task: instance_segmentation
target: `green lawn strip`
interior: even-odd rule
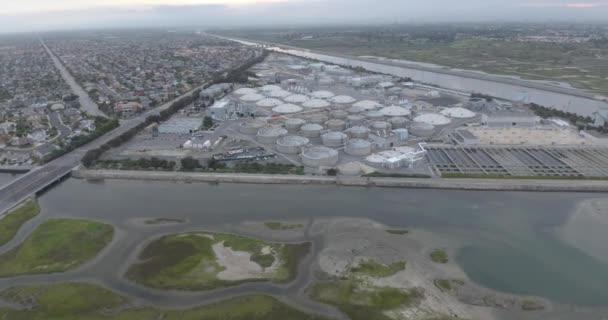
[[[323,320],[323,318],[306,314],[280,302],[272,297],[261,295],[250,295],[235,297],[207,305],[184,310],[163,310],[151,307],[131,308],[127,299],[113,292],[93,284],[79,283],[61,283],[49,285],[33,285],[10,288],[0,292],[0,298],[4,300],[21,306],[20,310],[8,308],[0,308],[0,315],[3,319],[52,320],[146,320],[153,319],[176,320],[281,320],[285,319],[296,320]]]
[[[406,261],[401,261],[390,264],[384,264],[378,263],[372,260],[366,260],[361,262],[350,270],[352,273],[357,274],[367,275],[367,276],[379,278],[392,276],[406,268]]]
[[[337,307],[342,311],[349,316],[351,320],[387,320],[391,319],[384,312],[400,308],[416,306],[423,297],[423,292],[417,289],[403,290],[397,288],[383,287],[377,287],[368,285],[364,285],[357,281],[352,280],[340,280],[316,283],[309,291],[311,298],[317,301],[333,305]]]
[[[431,252],[430,257],[433,262],[445,264],[446,263],[449,261],[447,253],[443,250],[439,249],[436,249]]]
[[[460,280],[440,279],[435,279],[433,282],[435,286],[444,292],[451,292],[457,288],[459,286],[465,285],[464,284],[464,282]]]
[[[404,229],[386,229],[385,231],[388,233],[398,235],[404,235],[409,233],[409,231]]]
[[[38,215],[40,211],[40,209],[36,201],[30,199],[26,201],[19,206],[12,210],[7,213],[4,217],[0,218],[0,246],[1,246],[7,243],[13,238],[24,223]]]
[[[96,256],[112,239],[114,231],[112,226],[92,221],[72,219],[50,219],[40,225],[18,246],[0,256],[0,277],[4,277],[27,274],[62,272],[78,266]]]
[[[299,260],[308,252],[309,244],[283,244],[266,242],[261,240],[235,235],[207,233],[189,233],[165,236],[150,243],[141,253],[139,257],[141,261],[132,265],[128,270],[126,276],[133,281],[142,285],[162,289],[199,290],[205,290],[239,284],[246,281],[269,281],[282,282],[289,281],[295,277]],[[275,272],[266,279],[255,279],[239,281],[225,281],[217,278],[217,274],[225,269],[218,263],[212,246],[221,242],[226,247],[234,251],[242,251],[251,253],[251,260],[265,269],[275,264],[277,257],[281,260]]]

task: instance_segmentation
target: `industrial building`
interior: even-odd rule
[[[481,120],[482,125],[492,128],[517,127],[528,127],[526,128],[534,127],[540,124],[540,118],[532,114],[525,112],[520,112],[508,111],[502,110],[504,111],[498,111],[488,114],[483,114]]]

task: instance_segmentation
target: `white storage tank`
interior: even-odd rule
[[[384,116],[382,112],[374,110],[370,111],[369,111],[364,114],[366,118],[370,119],[371,120],[379,120],[383,118]]]
[[[366,109],[360,106],[353,106],[345,110],[350,114],[359,114],[365,111],[366,111]]]
[[[287,154],[299,154],[302,150],[302,148],[309,144],[310,140],[308,138],[299,136],[285,136],[279,138],[276,143],[277,143],[277,150],[282,153]]]
[[[304,150],[302,154],[302,161],[305,166],[310,167],[316,168],[323,167],[333,167],[338,163],[339,159],[339,154],[337,150],[327,147],[320,146],[309,148]]]
[[[335,110],[330,113],[330,117],[333,119],[346,119],[349,113],[343,110]]]
[[[354,126],[359,125],[363,123],[365,119],[363,117],[356,115],[350,115],[348,116],[347,117],[347,123],[348,121],[349,125]]]
[[[383,121],[374,121],[373,123],[372,121],[371,128],[374,130],[379,130],[377,131],[385,130],[389,130],[391,129],[391,125],[389,122]]]
[[[335,131],[341,131],[345,130],[346,126],[346,122],[343,120],[337,119],[333,119],[326,122],[325,125],[328,130]]]
[[[435,126],[429,123],[423,122],[412,122],[412,123],[409,129],[409,133],[415,136],[420,137],[428,137],[432,136],[435,132]]]
[[[360,139],[367,139],[369,136],[370,131],[367,127],[361,126],[350,127],[346,132],[353,138]]]
[[[302,126],[300,131],[300,135],[310,138],[319,137],[321,132],[324,128],[320,125],[316,124],[306,124]]]
[[[261,128],[265,127],[267,123],[264,121],[255,119],[251,119],[246,121],[239,124],[239,132],[246,134],[253,135],[257,133]]]
[[[270,127],[268,127],[260,129],[257,134],[257,140],[261,143],[270,144],[274,144],[277,140],[279,138],[283,136],[287,135],[288,131],[285,128],[274,126]]]
[[[298,118],[291,118],[293,119],[289,119],[285,122],[285,126],[288,131],[295,132],[299,131],[301,128],[306,122],[305,120]]]
[[[325,123],[325,122],[329,120],[328,116],[327,116],[324,114],[313,114],[308,117],[308,121],[311,123],[319,124],[321,125]]]
[[[361,139],[354,139],[349,141],[348,141],[347,145],[346,143],[345,153],[355,156],[366,156],[372,153],[372,145],[369,141]]]
[[[403,117],[395,117],[388,119],[388,121],[391,125],[393,129],[404,128],[406,128],[408,123],[408,119]]]
[[[348,137],[345,133],[337,131],[331,131],[322,135],[322,139],[323,145],[331,147],[336,147],[344,145],[348,139]]]

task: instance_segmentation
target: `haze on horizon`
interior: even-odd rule
[[[213,27],[291,25],[406,23],[443,22],[487,22],[492,21],[507,22],[511,21],[524,22],[606,22],[608,15],[608,0],[459,0],[315,0],[52,0],[27,0],[13,1],[3,0],[0,9],[0,32],[20,32],[98,28],[171,27],[190,26]]]

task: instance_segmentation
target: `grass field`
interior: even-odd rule
[[[324,318],[306,314],[284,304],[269,296],[257,295],[240,296],[215,303],[185,310],[163,310],[151,307],[131,308],[127,299],[111,291],[95,285],[83,283],[60,283],[51,285],[34,285],[10,288],[0,292],[0,298],[6,301],[21,306],[22,310],[7,308],[0,308],[0,319],[35,320],[148,320],[152,319],[177,320],[320,320]]]
[[[430,254],[430,257],[433,262],[444,264],[448,262],[448,257],[447,253],[443,250],[439,249],[435,249],[437,250],[433,250]]]
[[[299,259],[308,253],[310,244],[289,244],[271,243],[260,240],[235,235],[204,233],[189,233],[165,236],[149,244],[139,255],[141,262],[132,265],[127,272],[126,277],[137,283],[147,286],[162,289],[201,290],[205,290],[234,285],[247,281],[261,281],[288,282],[296,276]],[[250,254],[250,260],[265,269],[273,265],[277,266],[262,277],[249,280],[229,281],[218,278],[218,274],[227,268],[217,261],[213,245],[223,243],[224,247],[237,252],[245,252]]]
[[[351,273],[373,277],[377,278],[388,277],[393,275],[401,271],[405,270],[406,266],[406,262],[404,261],[397,262],[390,264],[384,264],[378,263],[372,260],[368,260],[366,261],[360,262],[358,266],[351,268]]]
[[[0,256],[0,277],[7,277],[16,275],[61,272],[74,268],[94,257],[113,239],[113,226],[91,221],[70,219],[50,219],[38,226],[20,245]]]
[[[4,217],[0,219],[0,246],[1,246],[7,243],[13,238],[24,223],[31,219],[39,214],[40,209],[37,203],[33,200],[27,200],[18,207],[8,212]]]

